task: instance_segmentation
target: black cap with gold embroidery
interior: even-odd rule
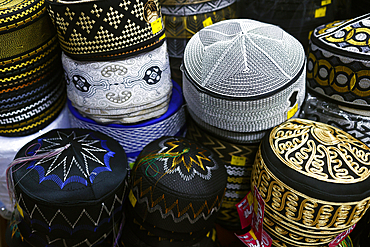
[[[252,186],[256,186],[265,202],[264,223],[264,228],[273,239],[274,245],[279,247],[326,246],[338,235],[347,230],[360,220],[370,205],[370,148],[342,130],[329,125],[309,120],[293,119],[285,122],[271,130],[262,141],[252,170]]]
[[[323,96],[334,100],[339,104],[345,104],[355,108],[359,108],[370,109],[370,79],[369,75],[370,59],[370,50],[369,46],[370,34],[370,13],[356,18],[343,21],[335,21],[318,27],[312,32],[309,49],[307,67],[307,86]]]
[[[131,177],[131,189],[129,194],[130,204],[134,211],[142,217],[142,221],[146,222],[154,226],[168,231],[181,232],[194,232],[212,228],[224,196],[226,185],[227,175],[226,170],[222,164],[212,152],[198,143],[184,138],[176,137],[163,137],[148,144],[142,151],[136,161]]]
[[[57,0],[47,0],[49,14],[57,30],[60,43],[63,50],[68,56],[76,60],[87,60],[91,61],[106,60],[110,60],[130,56],[159,47],[164,42],[164,26],[158,0],[143,0],[131,1],[127,0],[121,1],[117,0],[79,1]]]

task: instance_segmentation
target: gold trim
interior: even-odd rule
[[[16,80],[21,79],[24,77],[33,76],[31,75],[43,69],[52,63],[58,58],[60,57],[60,54],[55,54],[52,58],[43,64],[36,68],[30,71],[28,71],[24,73],[17,75],[11,77],[5,78],[0,79],[0,83],[4,83],[9,82]],[[8,85],[12,85],[10,82],[9,84],[1,85],[0,88]]]
[[[57,42],[53,42],[55,43],[50,46],[49,46],[47,50],[41,53],[37,56],[31,59],[24,62],[18,63],[18,64],[3,68],[0,68],[0,72],[9,72],[13,70],[17,70],[27,66],[30,65],[31,65],[39,61],[44,58],[51,53],[56,50],[59,46]],[[37,51],[34,53],[37,54]]]
[[[302,119],[292,119],[274,128],[270,134],[269,139],[269,143],[273,152],[280,161],[290,168],[306,176],[325,182],[343,184],[354,184],[365,180],[370,177],[370,148],[347,133],[335,127],[318,122]]]
[[[9,58],[32,50],[40,46],[46,42],[54,36],[53,26],[48,16],[44,15],[33,23],[32,24],[18,30],[12,32],[6,33],[0,35],[0,59],[9,59]]]
[[[356,86],[362,78],[367,78],[370,74],[369,70],[365,69],[364,70],[354,71],[349,67],[344,64],[333,66],[328,60],[324,59],[317,59],[312,50],[308,55],[308,59],[311,59],[314,67],[312,71],[307,71],[307,79],[312,79],[316,81],[320,85],[324,87],[329,87],[333,88],[337,92],[342,93],[346,93],[351,92],[360,97],[370,97],[370,89],[365,91],[359,90]],[[343,84],[336,83],[336,76],[339,74],[345,74],[348,79],[347,83]],[[319,67],[325,67],[329,75],[324,79],[319,78]]]
[[[21,56],[13,58],[8,60],[0,61],[0,66],[5,66],[11,64],[16,63],[29,58],[30,57],[43,52],[48,48],[55,45],[54,44],[54,43],[58,43],[57,38],[59,37],[55,34],[47,43],[36,49],[31,51],[31,52]]]
[[[25,9],[19,13],[11,15],[5,18],[1,18],[0,20],[0,31],[4,31],[19,27],[19,26],[24,25],[34,20],[46,12],[46,9],[44,1],[40,1],[34,6],[28,9]],[[33,12],[35,12],[36,13],[27,18],[12,24],[4,26],[1,26],[7,22],[11,22],[18,19],[22,19],[23,17],[28,15]]]

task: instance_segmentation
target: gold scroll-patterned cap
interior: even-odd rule
[[[263,140],[257,154],[252,173],[252,186],[256,185],[266,203],[264,225],[267,230],[274,240],[275,246],[326,246],[340,233],[347,230],[361,219],[370,204],[370,148],[360,141],[338,128],[325,124],[309,120],[299,119],[291,119],[274,128]]]

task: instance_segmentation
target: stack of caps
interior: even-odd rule
[[[344,21],[337,21],[320,26],[315,29],[311,37],[307,65],[307,85],[309,94],[300,117],[309,119],[333,125],[349,133],[366,144],[370,146],[370,79],[369,75],[370,69],[370,56],[368,43],[370,39],[370,14],[353,19]]]
[[[183,89],[189,112],[191,117],[201,129],[208,131],[211,135],[230,143],[247,144],[258,144],[267,130],[298,114],[305,95],[305,55],[302,45],[293,37],[277,26],[247,19],[223,21],[204,28],[191,38],[185,50],[183,68]],[[243,193],[238,193],[234,188],[239,186],[232,182],[229,185],[231,197],[225,199],[238,202],[245,196],[248,188],[242,189]],[[237,168],[239,172],[246,174],[251,168],[251,163],[245,163],[241,162],[242,166]],[[229,170],[230,181],[234,180],[235,174]],[[226,162],[231,163],[230,156]],[[234,206],[235,216],[237,210]]]
[[[162,116],[136,124],[127,125],[119,124],[110,124],[102,125],[91,119],[85,117],[78,112],[72,105],[69,100],[68,105],[71,114],[70,117],[72,127],[96,130],[105,134],[117,140],[125,150],[129,163],[134,163],[138,155],[147,144],[163,136],[182,136],[186,128],[185,110],[183,104],[183,100],[181,87],[176,83],[173,82],[173,86],[172,90],[171,99],[169,103],[168,109]]]
[[[65,86],[63,78],[63,72],[60,60],[60,49],[55,30],[46,11],[46,6],[44,1],[35,0],[31,1],[21,0],[12,0],[8,1],[3,1],[0,5],[0,110],[0,136],[15,137],[20,136],[30,135],[47,126],[58,116],[65,104],[66,99]]]
[[[13,211],[11,200],[9,196],[7,185],[6,172],[8,166],[13,160],[19,149],[23,147],[25,144],[41,135],[50,131],[51,130],[59,128],[70,128],[70,124],[69,113],[67,106],[65,106],[62,111],[55,120],[46,127],[42,129],[36,133],[30,135],[19,137],[4,137],[0,136],[0,148],[1,152],[0,159],[0,200],[4,205],[4,209],[0,211],[0,216],[8,220],[10,220],[11,215]]]
[[[288,247],[315,246],[328,246],[337,236],[353,227],[363,216],[370,205],[370,177],[369,163],[370,148],[347,133],[335,127],[325,124],[309,120],[297,119],[291,119],[279,125],[269,132],[262,141],[252,170],[252,185],[256,187],[265,202],[263,225],[264,230],[272,237],[274,246]]]
[[[131,185],[129,193],[129,200],[127,214],[127,220],[124,228],[124,232],[128,231],[132,234],[124,234],[122,240],[125,246],[203,246],[216,246],[215,240],[214,223],[221,206],[225,190],[227,174],[223,165],[212,152],[198,143],[184,138],[170,137],[162,137],[148,144],[140,154],[136,162],[131,175]]]
[[[30,142],[20,149],[8,173],[13,185],[13,192],[15,196],[16,218],[8,230],[7,240],[10,247],[27,246],[47,246],[60,247],[95,246],[104,241],[109,234],[122,222],[122,216],[123,204],[128,185],[127,180],[127,159],[123,148],[113,139],[99,132],[77,129],[55,129]]]
[[[160,0],[162,11],[164,18],[168,48],[172,76],[174,80],[181,84],[182,78],[180,67],[184,53],[185,48],[187,43],[192,36],[204,27],[211,25],[216,22],[228,19],[232,19],[237,17],[237,11],[236,0]]]
[[[62,60],[67,82],[67,94],[74,107],[83,115],[100,123],[134,123],[153,118],[163,115],[167,110],[170,99],[172,86],[167,48],[164,37],[164,31],[160,9],[157,1],[153,0],[121,1],[117,0],[99,1],[76,1],[48,0],[49,8],[49,13],[57,29],[59,40],[63,49]]]
[[[284,0],[285,1],[277,0],[253,0],[251,1],[241,1],[240,4],[241,17],[253,19],[277,25],[281,27],[286,31],[295,37],[305,46],[305,51],[308,46],[308,42],[311,31],[319,25],[333,20],[337,17],[346,18],[345,16],[349,16],[350,8],[350,0]]]

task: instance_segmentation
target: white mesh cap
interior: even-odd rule
[[[191,38],[185,49],[183,65],[183,74],[184,96],[191,111],[208,124],[223,129],[240,132],[252,132],[265,130],[279,124],[294,115],[304,100],[305,92],[305,53],[303,47],[298,40],[277,26],[257,21],[245,19],[234,19],[219,22],[202,29]]]

